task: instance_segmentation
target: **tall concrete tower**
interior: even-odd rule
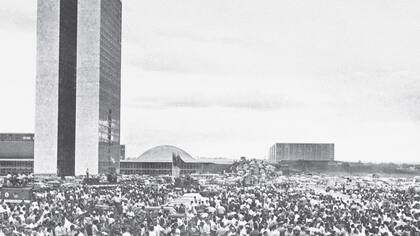
[[[35,149],[34,174],[56,174],[64,176],[85,174],[87,169],[93,174],[99,173],[118,172],[119,168],[120,101],[121,47],[121,14],[122,8],[120,0],[38,0],[37,31],[37,61],[36,94]]]
[[[76,80],[76,72],[77,60],[76,51],[77,29],[77,0],[38,0],[37,28],[37,61],[36,84],[36,110],[35,133],[35,153],[34,172],[42,174],[56,173],[62,175],[71,175],[74,171],[75,140]]]
[[[105,173],[119,170],[120,142],[120,97],[121,91],[120,87],[121,77],[121,4],[120,0],[79,0],[79,20],[77,52],[78,56],[77,67],[76,130],[76,176],[85,173],[87,167],[91,173]]]

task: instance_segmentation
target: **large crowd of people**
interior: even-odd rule
[[[27,185],[28,183],[33,181],[33,176],[31,173],[27,174],[23,173],[16,174],[8,173],[5,178],[4,180],[5,180],[4,186],[17,187],[22,187]]]
[[[148,185],[134,180],[109,186],[67,185],[34,191],[33,201],[16,203],[0,202],[0,235],[63,236],[133,235],[148,236],[188,235],[193,236],[250,236],[329,235],[382,235],[420,235],[420,198],[417,193],[393,186],[374,184],[358,188],[347,189],[343,187],[325,191],[325,186],[308,187],[298,181],[289,181],[286,189],[284,184],[269,181],[255,186],[218,186],[218,190],[213,192],[202,198],[195,198],[188,202],[179,203],[171,208],[164,204],[179,198],[187,193],[203,191],[202,187],[196,186],[175,187],[171,184]]]

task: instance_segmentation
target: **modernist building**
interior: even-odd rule
[[[196,159],[183,150],[174,146],[166,145],[158,146],[148,150],[138,157],[133,159],[121,160],[121,174],[158,175],[182,175],[196,173],[220,173],[234,162],[228,160],[214,159],[206,158],[208,159]]]
[[[120,151],[119,143],[120,123],[120,92],[121,50],[121,0],[43,0],[38,2],[37,25],[37,61],[36,94],[35,149],[35,156],[34,169],[35,174],[81,175],[85,173],[87,168],[91,174],[99,173],[118,172]]]
[[[33,169],[34,145],[34,135],[29,133],[2,133],[0,136],[0,175],[5,175],[8,173],[32,173]]]
[[[37,64],[36,87],[36,109],[35,132],[36,136],[35,149],[35,157],[36,159],[34,168],[36,173],[58,173],[58,169],[62,175],[71,175],[74,171],[74,163],[76,91],[76,57],[77,23],[77,0],[47,0],[45,1],[38,1],[37,24]]]
[[[92,174],[119,171],[120,143],[120,98],[121,90],[120,86],[121,80],[121,40],[122,8],[120,0],[79,0],[78,15],[77,74],[76,121],[76,136],[75,175],[85,174],[87,166]]]
[[[334,161],[334,144],[330,143],[277,143],[270,147],[269,152],[269,161],[273,162],[286,161],[296,161],[300,160],[309,161]]]

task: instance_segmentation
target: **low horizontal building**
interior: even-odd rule
[[[277,143],[270,147],[269,152],[269,162],[292,161],[334,161],[334,143]]]
[[[120,161],[120,173],[128,175],[132,174],[147,175],[180,175],[196,173],[220,173],[232,164],[232,161],[221,159],[213,159],[209,158],[203,159],[196,159],[186,152],[178,147],[167,145],[161,145],[148,150],[137,158],[128,159]]]
[[[0,133],[0,159],[29,159],[34,157],[34,133]]]
[[[34,161],[34,133],[0,133],[0,176],[5,175],[9,173],[33,173]],[[125,158],[125,145],[120,145],[120,152],[121,158]]]
[[[5,175],[9,173],[33,173],[34,144],[34,133],[0,133],[0,175]]]

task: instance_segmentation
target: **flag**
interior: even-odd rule
[[[179,167],[180,169],[182,161],[182,160],[180,156],[178,154],[172,153],[172,163],[174,167]]]
[[[181,165],[183,162],[181,158],[178,154],[174,153],[172,153],[172,176],[174,176],[178,177],[180,173],[181,169]]]

